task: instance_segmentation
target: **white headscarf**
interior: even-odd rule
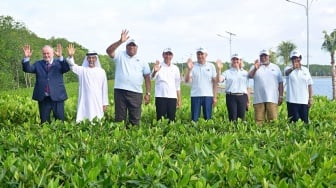
[[[97,58],[95,63],[95,67],[97,67],[101,68],[100,62],[99,59],[97,52],[93,51],[89,51],[86,55],[83,61],[82,66],[85,67],[89,67],[89,63],[87,59],[88,56],[96,56],[96,58]]]

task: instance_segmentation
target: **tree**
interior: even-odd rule
[[[279,44],[278,49],[278,56],[281,57],[282,57],[283,62],[286,67],[288,65],[290,61],[290,57],[289,57],[291,52],[297,48],[295,44],[289,41],[283,41]]]
[[[277,60],[276,56],[277,58],[277,55],[274,51],[270,50],[269,51],[270,56],[269,54],[269,60],[271,63],[278,64]]]
[[[335,30],[331,32],[329,36],[326,31],[323,31],[324,37],[324,42],[322,43],[322,47],[321,49],[326,51],[330,53],[331,61],[331,68],[332,82],[333,100],[335,100],[336,98],[336,77],[335,64],[335,60],[336,42],[336,29],[333,29]]]

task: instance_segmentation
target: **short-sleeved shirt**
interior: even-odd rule
[[[264,103],[265,102],[278,103],[279,94],[279,90],[278,90],[280,82],[281,83],[283,83],[282,74],[281,70],[280,69],[276,64],[271,63],[267,66],[262,64],[256,72],[253,78],[254,82],[254,94],[253,100],[254,98],[254,104]],[[251,72],[254,68],[254,65],[253,65],[250,70]]]
[[[299,69],[295,69],[287,76],[286,77],[286,101],[291,103],[304,104],[308,104],[309,96],[308,86],[313,84],[312,78],[309,71],[306,67],[301,66],[301,68]],[[285,71],[287,71],[292,66],[286,66],[284,70]]]
[[[142,86],[144,79],[144,75],[146,75],[150,74],[150,71],[149,64],[142,61],[136,55],[132,57],[129,56],[126,52],[127,51],[124,51],[117,53],[115,57],[114,57],[116,69],[115,67],[115,79],[114,88],[117,89],[121,89],[131,91],[138,93],[142,93],[143,91]]]
[[[212,97],[213,95],[213,79],[216,79],[216,70],[214,64],[207,62],[205,64],[201,64],[197,62],[195,62],[192,70],[191,71],[191,80],[192,78],[191,85],[191,97],[208,96]]]
[[[179,69],[176,65],[172,64],[171,63],[169,67],[166,63],[163,62],[159,65],[161,66],[160,70],[156,73],[154,78],[155,82],[155,97],[176,98],[177,98],[177,91],[180,91],[180,81],[181,81]]]
[[[228,93],[246,93],[247,95],[248,81],[248,73],[247,71],[242,69],[230,68],[222,73],[222,77],[224,78],[225,86],[225,92]]]

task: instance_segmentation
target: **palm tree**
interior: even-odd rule
[[[324,41],[322,45],[322,49],[330,53],[331,59],[331,66],[332,82],[333,98],[331,99],[335,100],[336,98],[336,78],[335,61],[336,41],[336,29],[333,29],[335,30],[331,32],[329,36],[326,31],[323,31],[324,35]]]
[[[287,66],[289,64],[290,60],[289,55],[290,57],[290,53],[297,48],[295,44],[289,41],[282,41],[278,46],[278,56],[282,57],[283,59],[284,65]]]

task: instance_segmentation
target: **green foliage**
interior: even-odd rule
[[[201,119],[196,123],[190,122],[190,87],[182,84],[182,107],[177,112],[177,122],[170,123],[166,120],[156,121],[154,103],[143,107],[142,125],[126,129],[123,123],[113,123],[113,90],[109,92],[110,104],[109,110],[104,119],[91,122],[86,121],[76,124],[75,119],[77,100],[77,83],[70,83],[66,85],[69,97],[66,103],[67,120],[63,123],[55,120],[50,124],[39,125],[37,106],[36,102],[31,100],[32,89],[14,90],[0,93],[0,160],[0,187],[203,187],[336,187],[335,126],[336,103],[324,97],[314,97],[314,105],[310,110],[311,124],[306,124],[299,122],[295,124],[287,123],[285,103],[280,108],[280,118],[277,122],[266,123],[261,126],[256,125],[253,120],[253,109],[248,111],[246,123],[241,121],[234,123],[228,121],[224,95],[219,95],[218,104],[214,109],[214,115],[212,119],[207,121]],[[109,81],[109,89],[114,84]]]
[[[281,59],[284,65],[286,65],[286,66],[291,63],[290,58],[290,54],[293,50],[297,49],[296,45],[293,43],[289,41],[282,41],[278,46],[277,51],[278,49],[278,53],[279,55],[277,56],[281,57]]]
[[[86,48],[75,42],[71,42],[66,39],[52,37],[48,39],[41,38],[26,28],[24,24],[16,21],[11,16],[0,16],[0,48],[4,49],[0,55],[0,86],[2,90],[8,90],[34,86],[35,76],[32,74],[25,74],[22,70],[21,62],[23,58],[23,53],[22,48],[25,44],[29,44],[33,51],[31,62],[32,63],[42,58],[41,50],[43,46],[50,45],[55,48],[57,44],[61,44],[63,48],[63,56],[66,58],[68,54],[66,49],[69,44],[73,43],[76,49],[75,60],[77,64],[81,65],[88,50]],[[114,65],[107,55],[100,55],[101,65],[105,69],[109,79],[114,78]],[[72,73],[66,73],[64,77],[65,82],[77,82],[77,76]]]

